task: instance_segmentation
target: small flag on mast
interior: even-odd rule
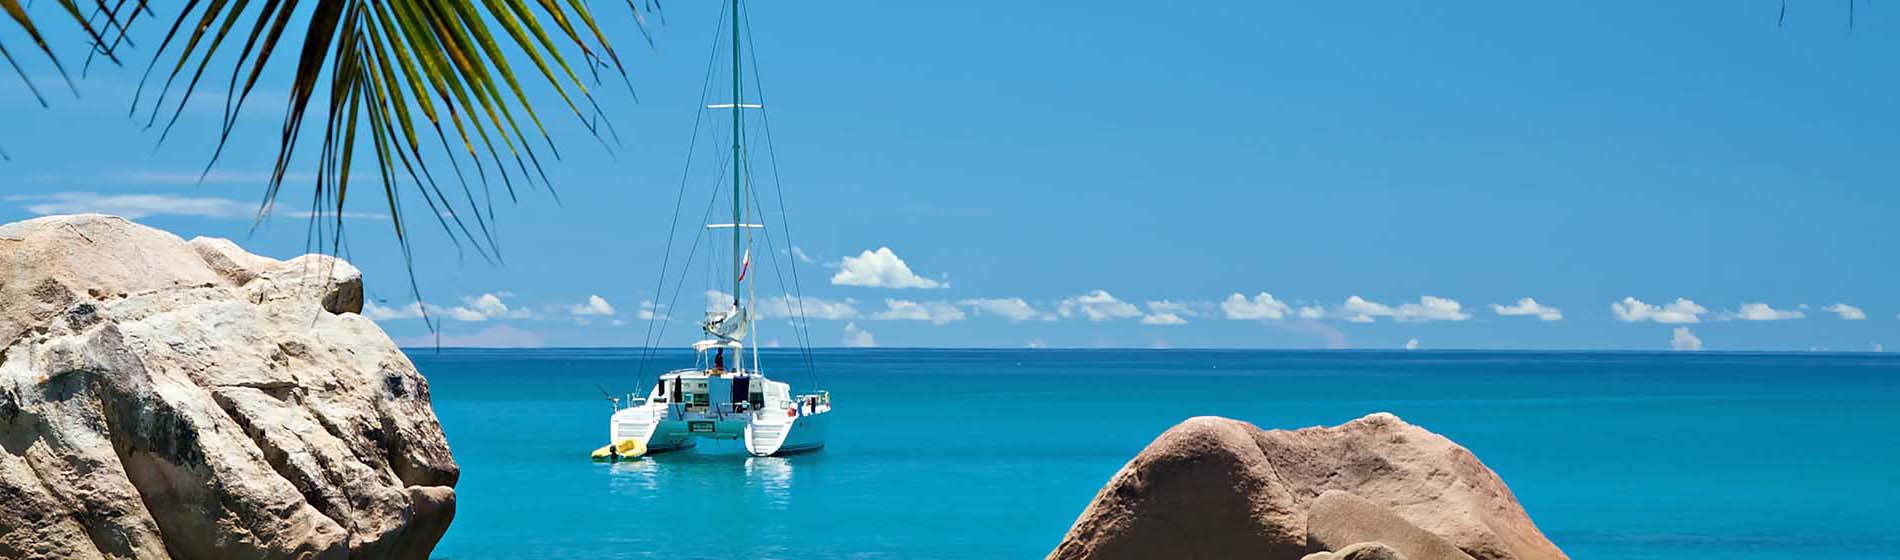
[[[738,276],[737,281],[743,282],[749,269],[750,257],[749,248],[744,254],[742,258],[742,264]]]

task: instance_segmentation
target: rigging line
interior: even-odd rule
[[[789,229],[789,216],[786,211],[781,179],[769,119],[769,112],[763,107],[766,105],[762,79],[759,73],[760,66],[756,59],[757,47],[748,52],[752,61],[753,83],[761,107],[760,114],[762,138],[765,142],[780,213],[781,228],[788,245],[788,249],[796,247]],[[796,258],[794,254],[792,266],[793,286],[798,297],[798,311],[801,329],[805,331],[804,335],[807,342],[802,350],[815,385],[823,385],[817,372],[810,345],[809,318],[805,316],[802,298],[802,284],[799,277]],[[752,37],[749,15],[743,18],[747,35]]]
[[[772,238],[770,227],[762,229],[762,233],[779,287],[782,292],[786,291],[783,269],[777,258],[778,252]],[[795,318],[793,333],[796,341],[798,341],[802,348],[809,348],[810,342],[807,333],[801,332],[797,325],[808,320],[803,316]],[[758,214],[763,216],[764,212],[758,201],[759,197],[755,196],[752,199],[752,206]],[[802,294],[796,294],[792,296],[796,303],[787,305],[787,310],[790,311],[794,305],[802,306]],[[754,191],[752,182],[748,182],[748,191]],[[807,362],[808,374],[812,373],[809,362]]]
[[[691,264],[692,256],[696,255],[697,248],[702,240],[707,236],[707,229],[700,228],[689,251],[686,263],[682,265],[678,281],[676,281],[673,295],[669,300],[667,306],[669,312],[676,308],[677,300],[683,290],[685,276],[692,270]],[[709,199],[701,220],[709,220],[718,200],[721,189],[714,188]],[[662,339],[670,321],[661,321],[659,325],[659,333],[655,340]],[[722,172],[720,179],[725,178]]]
[[[808,326],[810,318],[803,315],[803,293],[788,291],[784,278],[784,268],[776,257],[777,251],[769,226],[761,229],[773,264],[774,274],[780,290],[795,298],[785,306],[788,314],[794,314],[791,323],[795,340],[798,344],[807,369],[807,374],[816,385],[816,374],[814,364],[809,355],[812,342]],[[748,179],[745,183],[747,194],[751,195],[751,206],[757,215],[764,216],[765,212],[759,200],[757,189],[758,180],[752,164],[756,160],[749,151],[743,163]],[[781,218],[785,218],[782,211],[783,205],[781,200]],[[752,150],[757,151],[755,145]],[[797,262],[793,261],[794,268]]]
[[[668,239],[665,247],[662,265],[656,275],[656,286],[654,292],[655,304],[664,291],[667,268],[670,264],[671,251],[677,232],[677,223],[681,211],[702,121],[706,113],[705,102],[709,94],[712,81],[712,70],[717,53],[722,26],[715,25],[715,32],[703,79],[700,100],[696,107],[693,131],[689,145],[686,164],[683,170],[672,217],[668,229]],[[649,320],[643,340],[642,355],[636,370],[635,389],[644,385],[645,368],[653,346],[657,342],[653,337],[654,325],[661,313],[657,308],[649,312]],[[720,19],[724,18],[725,8],[722,3]]]

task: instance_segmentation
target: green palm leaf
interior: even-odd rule
[[[259,220],[274,208],[298,161],[299,142],[309,136],[321,137],[309,200],[314,238],[336,249],[360,143],[370,146],[367,162],[381,188],[398,244],[409,255],[411,232],[401,210],[404,196],[420,197],[435,221],[457,247],[469,247],[487,259],[498,259],[492,189],[497,182],[513,201],[520,185],[554,191],[543,168],[543,154],[559,159],[560,153],[528,94],[524,80],[552,87],[562,106],[605,145],[597,124],[598,104],[569,59],[572,50],[588,68],[610,67],[625,78],[625,67],[584,0],[187,0],[173,13],[159,15],[143,0],[56,0],[62,11],[85,31],[94,55],[120,65],[122,50],[133,45],[127,31],[143,15],[172,18],[150,59],[130,110],[152,128],[164,119],[158,141],[165,140],[206,78],[223,81],[225,107],[217,144],[204,169],[207,173],[219,162],[247,103],[270,63],[293,64],[274,165],[260,204]],[[77,93],[78,87],[20,0],[0,0],[0,7]],[[5,43],[0,41],[0,54],[43,106],[48,102]],[[630,0],[627,5],[645,34],[643,9]],[[526,61],[533,69],[518,76],[513,63]],[[453,172],[443,176],[433,167],[444,164]]]

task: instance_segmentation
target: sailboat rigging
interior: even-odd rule
[[[764,108],[745,101],[741,0],[731,0],[732,102],[703,105],[708,110],[731,110],[731,222],[707,225],[707,231],[731,231],[731,289],[722,305],[708,311],[699,326],[709,338],[694,343],[695,365],[660,374],[645,398],[629,396],[624,407],[616,400],[609,424],[609,444],[593,452],[594,459],[611,460],[695,447],[699,439],[741,440],[749,454],[768,457],[823,448],[831,410],[830,393],[823,391],[793,395],[788,383],[770,379],[761,366],[757,341],[751,342],[751,360],[746,359],[746,337],[756,334],[757,277],[751,270],[750,232],[766,230],[763,224],[747,223],[747,166],[744,111]],[[797,319],[794,329],[802,328],[802,310],[791,310]]]

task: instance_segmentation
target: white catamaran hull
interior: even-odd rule
[[[611,420],[609,441],[618,442],[630,440],[638,443],[649,454],[693,448],[700,438],[742,441],[748,453],[757,456],[785,455],[820,449],[824,446],[828,428],[829,410],[792,416],[787,411],[764,411],[754,414],[727,415],[722,417],[680,411],[677,406],[671,409],[662,404],[626,408],[615,413]]]

